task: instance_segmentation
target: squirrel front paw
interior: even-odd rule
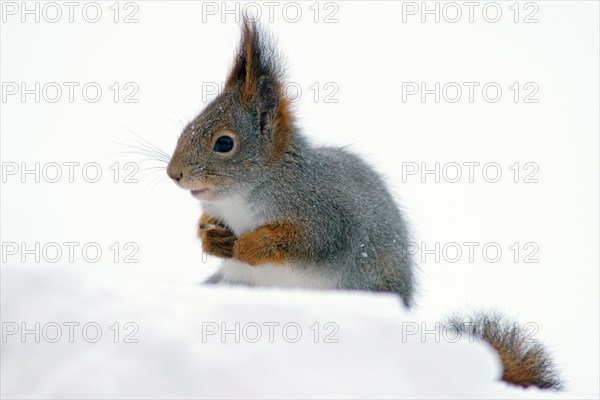
[[[267,235],[260,232],[251,232],[251,233],[243,235],[240,238],[233,246],[233,257],[237,260],[253,266],[269,262],[274,263],[278,263],[279,260],[274,257],[275,253]]]
[[[200,219],[199,224],[198,235],[201,240],[203,251],[208,254],[219,257],[226,258],[231,258],[233,255],[233,249],[237,238],[233,232],[227,227],[219,223],[217,219],[206,214],[203,214]],[[200,228],[206,225],[214,225],[214,228],[208,230]]]
[[[301,230],[298,225],[291,222],[276,222],[264,225],[253,231],[242,235],[235,243],[233,249],[233,257],[237,260],[254,266],[262,264],[282,264],[291,259],[297,258],[295,242],[301,237]]]

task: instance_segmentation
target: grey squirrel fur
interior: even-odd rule
[[[292,242],[281,245],[286,267],[294,268],[306,276],[315,275],[309,286],[394,292],[400,295],[406,305],[411,305],[414,293],[414,267],[406,245],[409,241],[407,224],[379,175],[359,157],[341,148],[314,146],[307,141],[295,124],[288,108],[284,110],[285,116],[279,115],[284,107],[289,107],[289,101],[283,97],[283,74],[275,51],[266,37],[254,24],[245,19],[242,42],[225,90],[193,121],[184,129],[168,168],[169,175],[186,189],[204,188],[208,180],[215,191],[210,201],[203,201],[203,209],[213,216],[221,226],[228,227],[238,238],[247,232],[236,228],[227,212],[221,212],[215,204],[224,199],[235,198],[243,203],[257,223],[251,224],[250,229],[259,223],[293,220],[299,231]],[[237,150],[232,156],[220,156],[213,151],[211,136],[223,131],[234,132]],[[218,271],[208,282],[251,283]],[[247,79],[253,81],[249,92],[242,94],[249,83]]]
[[[206,283],[228,283],[262,286],[281,286],[350,289],[397,293],[407,307],[413,304],[415,289],[415,267],[407,248],[410,238],[407,223],[378,173],[359,157],[341,148],[316,146],[308,142],[295,123],[289,100],[284,95],[284,74],[276,51],[268,36],[246,16],[242,24],[242,39],[223,92],[217,97],[183,130],[167,170],[168,174],[180,187],[190,190],[201,202],[204,213],[199,224],[216,227],[210,230],[199,229],[203,250],[227,261]],[[503,380],[516,385],[560,389],[562,384],[551,358],[541,344],[530,345],[498,314],[481,314],[467,319],[453,318],[449,323],[457,331],[472,331],[492,345],[500,357],[505,369]],[[227,152],[216,151],[217,143],[225,135],[234,143]],[[470,321],[467,328],[459,321]]]

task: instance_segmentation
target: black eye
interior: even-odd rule
[[[217,152],[218,152],[226,153],[232,150],[234,146],[234,142],[232,138],[228,136],[220,136],[215,143],[213,150]]]

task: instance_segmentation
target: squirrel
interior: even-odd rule
[[[201,202],[203,213],[200,218],[198,232],[204,252],[224,259],[222,267],[205,282],[211,284],[226,283],[247,285],[359,290],[397,293],[408,308],[413,304],[415,289],[415,266],[407,247],[410,238],[407,223],[379,174],[358,156],[341,148],[314,146],[304,137],[296,125],[290,101],[284,90],[284,70],[270,36],[246,15],[242,22],[241,42],[222,92],[183,130],[167,168],[167,174],[178,186],[187,190]],[[499,355],[504,367],[504,380],[515,385],[560,389],[561,382],[548,354],[541,345],[529,343],[498,315],[480,315],[472,319],[474,324],[460,325],[458,317],[449,321],[456,331],[470,330],[491,344]]]

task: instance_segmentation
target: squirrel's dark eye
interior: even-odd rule
[[[228,152],[232,150],[234,146],[234,142],[232,138],[228,136],[220,136],[215,143],[213,150],[217,152],[221,152],[224,153]]]

